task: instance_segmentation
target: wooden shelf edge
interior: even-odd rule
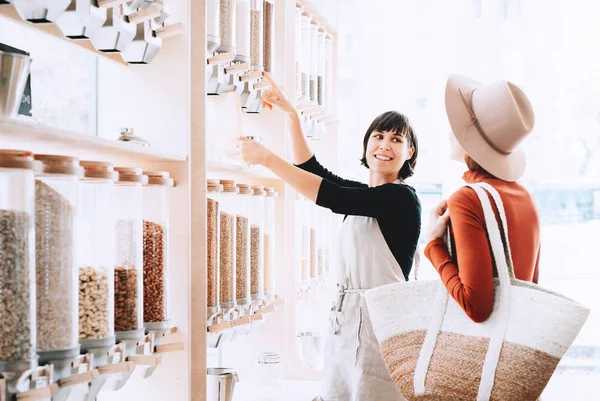
[[[254,179],[264,179],[281,181],[280,178],[265,168],[261,166],[247,167],[235,164],[219,161],[211,160],[207,160],[207,169],[209,174],[232,174],[237,176],[246,177]]]
[[[129,65],[123,58],[120,53],[105,53],[96,49],[90,40],[73,40],[64,36],[58,27],[53,23],[35,24],[22,19],[18,12],[13,4],[0,4],[0,15],[8,18],[16,22],[24,25],[36,30],[55,37],[91,52],[99,56],[113,61],[125,66]]]
[[[43,125],[21,120],[0,117],[0,140],[12,140],[25,150],[29,150],[35,153],[35,149],[27,149],[26,147],[38,142],[42,145],[59,145],[74,150],[80,150],[94,152],[102,152],[144,161],[168,161],[183,162],[187,160],[187,156],[162,153],[150,147],[144,147],[131,143],[103,138],[50,127]]]

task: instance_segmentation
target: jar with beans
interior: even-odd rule
[[[143,317],[143,196],[143,187],[148,181],[148,177],[142,173],[141,168],[118,167],[114,169],[119,172],[119,178],[115,185],[115,250],[114,287],[115,295],[114,299],[115,307],[115,328],[117,341],[130,340],[138,340],[144,336]]]
[[[143,307],[145,328],[149,330],[163,330],[168,328],[169,313],[168,308],[168,266],[169,248],[168,244],[170,196],[170,188],[174,185],[174,181],[168,172],[158,172],[144,171],[144,175],[148,176],[148,183],[144,186],[143,197],[143,281],[144,285],[143,292],[144,303]]]
[[[114,171],[113,164],[97,161],[80,161],[84,171],[84,175],[80,183],[80,205],[77,222],[77,255],[79,283],[79,341],[83,351],[96,348],[109,347],[115,344],[114,325],[114,257],[115,237],[113,233],[114,229],[114,181],[118,179],[118,172]]]
[[[233,180],[220,180],[220,183],[223,187],[220,197],[219,223],[220,237],[219,259],[220,271],[220,305],[223,313],[227,313],[236,307],[236,301],[237,297],[236,288],[236,230],[237,202],[239,189]]]
[[[265,197],[266,193],[263,186],[253,186],[250,207],[250,281],[251,296],[253,300],[262,300],[265,294],[264,247],[264,219]]]
[[[209,318],[220,312],[219,298],[220,272],[219,259],[220,215],[220,194],[223,189],[223,187],[218,180],[207,180],[207,276],[207,314]]]
[[[252,194],[252,190],[248,184],[242,184],[238,183],[237,186],[239,190],[237,198],[236,229],[236,255],[235,259],[236,271],[236,300],[238,306],[247,305],[251,303],[250,272],[250,247],[251,243],[250,238],[250,199]]]

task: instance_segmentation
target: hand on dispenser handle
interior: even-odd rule
[[[262,98],[262,104],[263,108],[273,109],[273,106],[276,106],[282,110],[287,113],[292,113],[296,111],[292,104],[287,100],[282,92],[271,77],[267,73],[263,72],[263,76],[268,80],[271,85],[271,89],[264,92]]]

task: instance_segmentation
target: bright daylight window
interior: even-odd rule
[[[488,1],[466,0],[391,1],[371,0],[343,2],[340,18],[340,174],[366,180],[366,171],[359,163],[363,135],[369,123],[381,112],[394,109],[406,114],[415,126],[420,143],[417,171],[411,182],[419,191],[423,209],[423,238],[427,232],[429,208],[459,188],[465,167],[449,160],[449,128],[444,107],[444,87],[447,76],[452,73],[468,75],[485,83],[498,79],[507,79],[522,87],[531,99],[536,113],[536,128],[525,144],[529,166],[521,182],[534,194],[542,223],[542,257],[540,267],[540,284],[558,291],[592,308],[592,314],[573,346],[565,356],[544,394],[543,400],[597,400],[600,394],[600,264],[597,258],[598,240],[600,236],[600,54],[597,49],[600,26],[597,22],[600,6],[595,0],[492,0]],[[419,278],[426,279],[439,277],[422,253],[426,242],[421,238]]]

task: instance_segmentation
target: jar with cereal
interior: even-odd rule
[[[224,187],[216,180],[207,180],[207,275],[207,316],[210,318],[220,312],[219,297],[219,289],[220,276],[219,257],[220,217],[220,194]]]
[[[236,307],[237,292],[236,294],[236,230],[237,198],[239,189],[233,180],[220,180],[220,184],[224,187],[220,197],[219,225],[220,235],[219,261],[220,267],[220,304],[222,312],[226,315]]]

